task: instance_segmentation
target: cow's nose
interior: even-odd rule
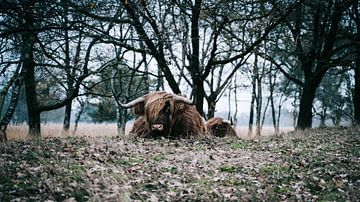
[[[163,124],[152,124],[151,126],[151,130],[156,131],[163,131],[164,129],[164,128]]]

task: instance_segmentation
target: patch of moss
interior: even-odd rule
[[[84,177],[84,169],[82,165],[72,165],[70,168],[70,169],[72,176],[72,177],[76,182],[81,183],[85,182]]]
[[[233,142],[230,144],[230,148],[233,149],[237,150],[240,149],[245,149],[250,147],[250,145],[249,141],[235,141],[237,142]]]
[[[284,194],[289,192],[290,191],[288,187],[281,186],[280,188],[280,186],[276,186],[273,191],[278,194]]]
[[[221,172],[234,173],[241,172],[243,168],[242,167],[238,167],[231,165],[221,165],[219,168],[219,169]]]
[[[172,174],[178,174],[178,169],[176,167],[173,167],[169,168],[165,168],[165,172],[170,172]]]
[[[326,191],[328,192],[324,192],[320,193],[318,200],[321,201],[344,201],[344,196],[342,196],[342,193],[334,191]]]
[[[288,167],[276,164],[272,164],[274,165],[265,165],[261,167],[260,168],[260,172],[262,172],[266,174],[282,173],[288,171]]]
[[[79,189],[75,189],[74,192],[71,193],[71,196],[75,198],[75,200],[79,202],[88,201],[90,196],[90,194],[87,190],[82,188],[77,188]]]
[[[155,156],[154,157],[153,159],[158,162],[159,162],[165,159],[164,156],[165,155],[160,154]]]

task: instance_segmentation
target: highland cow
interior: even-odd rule
[[[207,130],[209,135],[219,137],[223,137],[227,136],[232,137],[237,137],[236,131],[230,122],[225,120],[221,118],[215,117],[217,118],[212,118],[207,121],[206,124]]]
[[[126,104],[121,104],[122,107],[128,108],[132,107],[135,113],[138,117],[130,133],[135,136],[146,137],[150,136],[151,137],[163,136],[172,137],[197,137],[206,135],[206,128],[205,123],[195,107],[192,105],[192,101],[185,97],[165,92],[153,92],[138,98]]]

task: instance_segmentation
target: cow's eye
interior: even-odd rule
[[[166,107],[165,109],[165,113],[169,113],[170,110],[169,107]]]

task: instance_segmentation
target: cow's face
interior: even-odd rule
[[[145,105],[145,116],[147,120],[149,129],[154,133],[157,134],[164,134],[168,133],[171,126],[173,109],[172,100],[161,99],[158,99],[154,100],[149,100]]]
[[[145,117],[147,124],[146,124],[151,133],[155,135],[165,135],[170,134],[174,118],[174,117],[179,116],[185,109],[187,104],[191,102],[186,98],[176,95],[160,92],[156,92],[158,93],[153,93],[143,96],[140,101],[133,105],[132,106],[134,110],[135,114]]]

